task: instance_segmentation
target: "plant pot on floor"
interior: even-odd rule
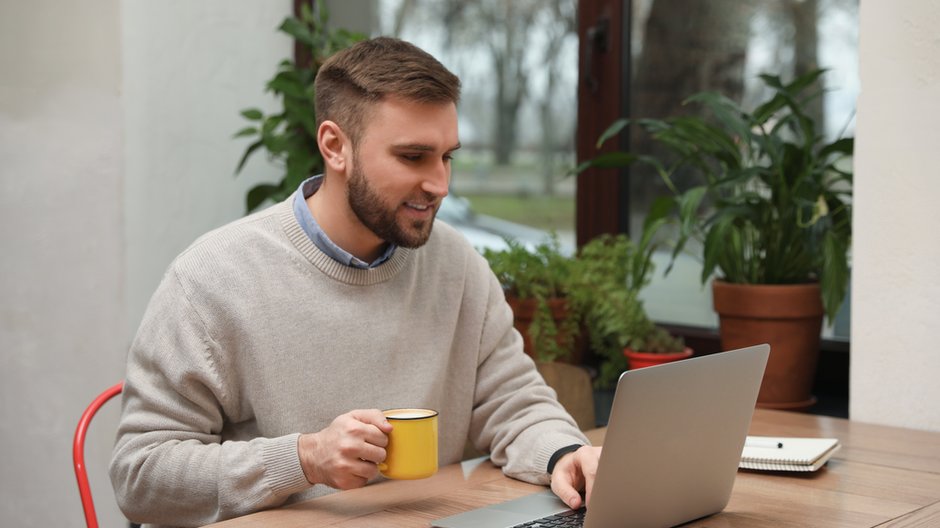
[[[635,351],[629,348],[624,348],[624,354],[627,358],[629,366],[631,370],[653,366],[689,358],[693,353],[692,348],[686,347],[682,352],[672,352],[664,353]]]
[[[792,410],[803,410],[817,402],[812,393],[818,359],[823,308],[818,284],[773,285],[757,285],[735,284],[714,280],[713,285],[713,303],[720,320],[720,337],[723,350],[735,349],[762,343],[770,344],[771,350],[758,397],[757,407]]]

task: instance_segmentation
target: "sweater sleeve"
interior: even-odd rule
[[[298,434],[238,441],[222,441],[223,423],[238,393],[231,373],[220,372],[218,348],[197,312],[187,298],[172,268],[154,295],[129,354],[120,424],[110,466],[110,475],[119,506],[129,519],[137,522],[189,526],[201,525],[282,504],[292,494],[310,487],[302,471],[297,451]]]
[[[559,449],[574,444],[589,445],[589,441],[578,428],[575,421],[557,401],[555,391],[546,384],[536,369],[534,363],[523,351],[521,335],[513,328],[513,315],[495,276],[486,268],[488,279],[488,302],[486,319],[481,340],[474,408],[471,426],[471,439],[477,447],[489,449],[492,462],[503,468],[505,475],[535,484],[548,484],[549,478],[546,469],[551,456]]]

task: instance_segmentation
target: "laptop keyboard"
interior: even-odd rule
[[[548,516],[535,520],[513,526],[512,528],[582,528],[584,519],[586,511],[584,507],[577,510],[572,510]]]

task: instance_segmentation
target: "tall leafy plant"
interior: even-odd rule
[[[286,59],[279,63],[275,76],[266,83],[266,91],[274,94],[283,104],[279,112],[268,114],[257,108],[242,109],[241,115],[252,123],[236,133],[234,138],[249,137],[255,139],[246,148],[236,168],[236,174],[241,172],[249,158],[258,151],[265,151],[269,159],[284,167],[284,173],[279,182],[260,184],[250,189],[246,197],[246,211],[251,212],[268,199],[279,201],[285,199],[307,178],[323,170],[323,160],[317,145],[314,81],[319,68],[330,55],[363,39],[365,35],[341,29],[333,30],[328,29],[328,12],[323,5],[322,0],[318,0],[316,15],[306,3],[302,5],[300,18],[287,17],[278,29],[291,36],[306,52],[310,60],[300,63],[295,59]]]
[[[703,283],[715,272],[725,281],[746,284],[789,284],[819,281],[826,314],[831,321],[845,297],[849,275],[848,256],[851,240],[851,208],[852,174],[848,159],[853,153],[854,139],[848,136],[828,143],[805,109],[807,102],[821,94],[812,89],[824,70],[815,70],[784,84],[779,77],[767,74],[759,76],[772,95],[750,112],[718,93],[702,92],[692,96],[684,103],[703,105],[707,112],[700,116],[615,121],[599,138],[598,148],[633,121],[671,154],[663,158],[624,152],[605,153],[580,165],[578,169],[620,167],[640,163],[653,167],[673,195],[655,201],[647,219],[657,220],[669,217],[677,221],[673,260],[691,238],[701,241],[703,249]],[[696,175],[699,183],[684,191],[675,186],[675,175],[682,170]]]

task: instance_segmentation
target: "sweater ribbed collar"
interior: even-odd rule
[[[314,266],[328,276],[343,283],[366,286],[386,281],[397,275],[413,257],[414,249],[398,247],[389,259],[380,266],[369,269],[360,269],[345,265],[333,259],[318,248],[309,237],[297,221],[292,208],[292,195],[288,199],[274,206],[279,209],[275,213],[278,217],[287,237],[301,254]]]

